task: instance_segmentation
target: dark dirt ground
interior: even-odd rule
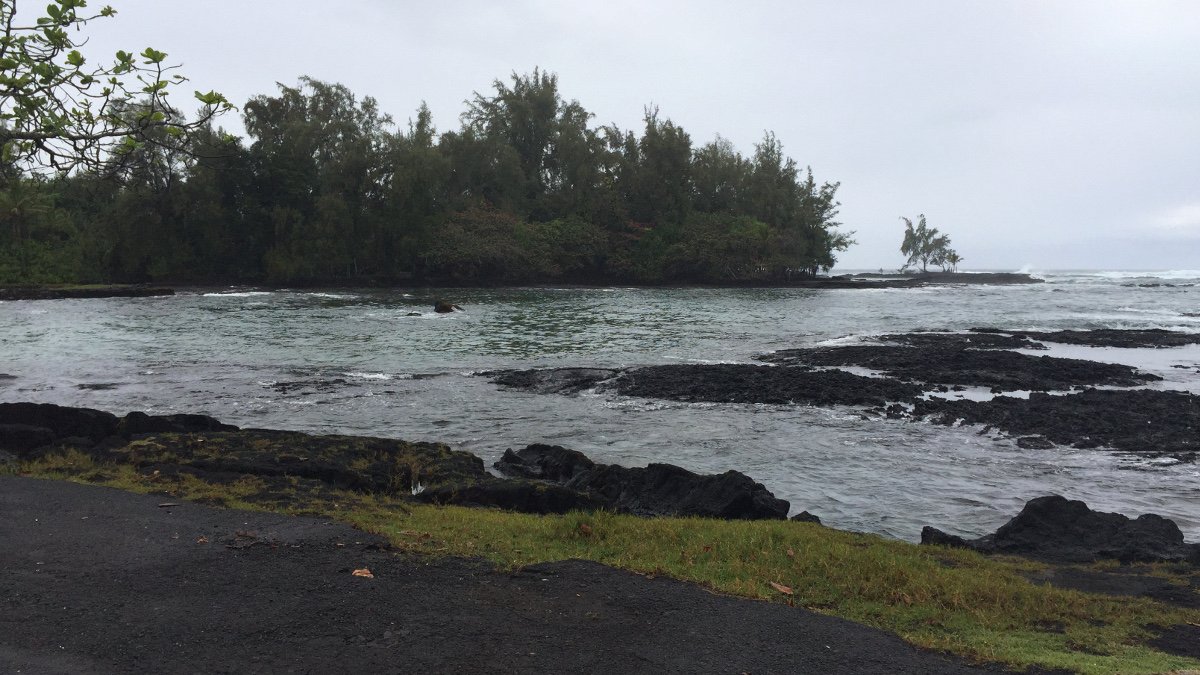
[[[932,675],[1002,672],[1000,667],[973,668],[915,648],[889,633],[783,605],[725,597],[671,579],[650,579],[590,562],[568,561],[528,567],[516,573],[498,572],[480,561],[408,556],[378,549],[380,538],[322,519],[218,509],[187,503],[163,508],[164,498],[64,482],[0,476],[0,672],[48,675],[132,673],[702,673],[920,673]],[[350,571],[366,567],[375,578],[354,577]]]
[[[1195,587],[1175,585],[1163,578],[1150,575],[1148,567],[1139,565],[1104,569],[1089,569],[1066,566],[1049,568],[1043,572],[1031,574],[1026,577],[1032,582],[1094,594],[1121,596],[1143,597],[1172,605],[1193,609],[1200,609],[1200,596]],[[1193,568],[1195,572],[1190,580],[1200,588],[1200,569]]]

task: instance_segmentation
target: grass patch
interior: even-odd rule
[[[80,481],[139,492],[164,492],[174,497],[230,507],[296,513],[319,513],[389,537],[399,548],[417,554],[485,557],[503,569],[570,558],[587,559],[649,575],[661,575],[699,584],[717,592],[774,602],[786,602],[893,632],[917,645],[984,661],[1066,668],[1090,675],[1162,673],[1200,669],[1200,661],[1168,655],[1143,646],[1151,634],[1144,626],[1200,623],[1200,611],[1180,609],[1146,599],[1116,598],[1034,585],[1020,575],[1046,567],[1023,559],[988,558],[969,551],[916,545],[787,521],[728,521],[691,518],[649,519],[603,512],[540,516],[481,509],[414,505],[397,498],[330,489],[314,481],[286,478],[268,483],[252,477],[217,485],[188,476],[143,475],[129,465],[97,465],[89,456],[74,452],[20,465],[20,474]],[[1155,572],[1171,577],[1176,570],[1164,565]],[[772,583],[791,588],[791,596],[774,589]]]

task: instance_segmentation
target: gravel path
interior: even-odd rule
[[[317,519],[209,508],[188,503],[163,508],[164,498],[71,483],[0,476],[0,672],[52,674],[170,673],[307,674],[358,673],[852,673],[977,674],[981,671],[911,647],[893,635],[838,619],[776,604],[718,596],[675,580],[651,579],[590,562],[566,561],[528,567],[517,573],[497,572],[479,561],[413,556],[379,550],[382,540],[345,525]],[[375,578],[353,577],[351,570],[369,568]]]

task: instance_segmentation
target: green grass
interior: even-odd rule
[[[295,513],[320,513],[389,537],[399,548],[419,555],[481,556],[504,569],[569,558],[587,559],[649,575],[662,575],[698,584],[716,592],[773,602],[785,602],[894,632],[912,643],[983,661],[1002,661],[1019,668],[1032,664],[1070,669],[1087,674],[1141,674],[1200,670],[1200,660],[1175,657],[1145,647],[1149,624],[1200,623],[1200,611],[1180,609],[1146,599],[1116,598],[1034,585],[1020,575],[1045,568],[1023,559],[992,559],[964,550],[920,546],[806,524],[781,521],[739,522],[691,518],[648,519],[603,512],[540,516],[481,509],[412,505],[395,498],[321,489],[297,480],[293,489],[264,494],[265,484],[251,476],[230,485],[212,485],[189,476],[178,479],[142,475],[128,465],[97,466],[85,455],[75,453],[9,468],[7,472],[88,482],[139,492],[165,492],[179,498],[234,507]],[[1170,578],[1178,568],[1159,564],[1152,573]],[[771,588],[771,582],[792,588],[790,596]]]

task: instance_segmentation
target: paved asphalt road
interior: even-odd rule
[[[780,605],[719,596],[677,581],[646,578],[590,562],[568,561],[529,567],[516,574],[497,572],[477,561],[410,556],[379,550],[380,539],[343,525],[317,519],[209,508],[189,503],[163,509],[163,498],[71,483],[0,476],[0,673],[73,674],[148,673],[328,674],[425,673],[753,673],[978,675],[981,671],[914,648],[893,635],[846,621]],[[370,568],[372,580],[351,575],[358,568]]]

